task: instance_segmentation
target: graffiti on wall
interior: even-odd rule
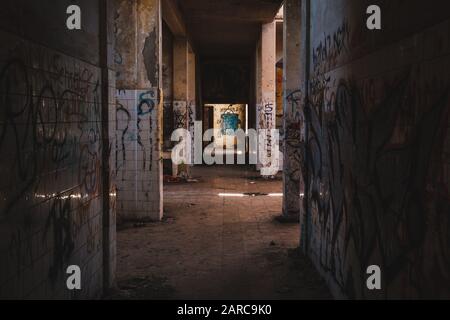
[[[158,91],[156,89],[152,90],[146,91],[139,94],[137,110],[137,142],[141,148],[143,156],[142,161],[142,170],[152,171],[153,159],[153,152],[155,136],[154,120],[153,116],[155,107],[158,103]],[[143,141],[145,138],[146,142]]]
[[[284,131],[284,159],[283,163],[284,185],[284,190],[285,196],[283,199],[284,203],[283,205],[285,214],[294,215],[299,215],[300,211],[300,194],[304,192],[303,187],[302,167],[304,166],[304,147],[305,143],[304,132],[304,122],[303,113],[301,107],[303,96],[301,90],[295,90],[286,95],[286,105]]]
[[[187,116],[188,118],[187,109],[187,105],[185,101],[174,101],[173,104],[174,124],[174,129],[184,128],[186,129],[188,124],[187,120],[188,122]]]
[[[116,109],[116,128],[115,149],[116,153],[115,160],[115,167],[118,172],[123,172],[121,169],[124,167],[127,159],[126,146],[126,142],[127,136],[129,132],[131,124],[131,115],[127,108],[117,98]],[[119,91],[118,96],[122,95],[124,91]]]
[[[127,159],[131,161],[140,161],[141,166],[138,169],[151,172],[154,160],[154,143],[157,139],[155,135],[156,129],[156,116],[155,111],[159,101],[157,88],[150,90],[118,90],[116,102],[116,167],[119,174],[124,172],[123,168],[126,164]],[[134,158],[133,152],[127,151],[127,146],[136,143],[140,151],[138,159]]]
[[[174,118],[172,100],[168,101],[164,100],[163,111],[164,112],[163,119],[163,126],[164,130],[163,134],[164,146],[166,148],[170,148],[171,144],[170,138],[171,138],[172,131],[174,127]]]
[[[268,160],[265,167],[272,167],[272,150],[273,138],[271,130],[276,128],[276,117],[275,102],[267,101],[262,103],[262,104],[258,106],[258,130],[267,130],[263,138],[260,142],[260,148],[264,148],[264,151]]]
[[[237,129],[239,129],[239,125],[241,124],[240,115],[242,113],[241,106],[230,105],[225,108],[221,108],[220,113],[220,118],[219,122],[221,134],[225,136],[229,135],[230,136],[234,136]]]
[[[192,160],[191,158],[191,163],[194,163],[194,157],[195,151],[194,153],[195,145],[195,118],[196,110],[195,101],[190,101],[189,100],[187,109],[188,115],[188,129],[190,133],[191,137],[191,154]]]
[[[53,284],[63,274],[65,265],[75,251],[89,240],[80,236],[88,221],[102,212],[92,210],[100,207],[101,177],[100,76],[97,68],[73,59],[45,48],[18,41],[10,46],[13,50],[4,53],[3,57],[10,57],[0,63],[0,167],[2,178],[0,186],[0,223],[11,233],[1,233],[1,241],[8,244],[8,252],[0,252],[3,261],[15,261],[16,273],[2,273],[0,284],[11,278],[21,276],[23,271],[34,267],[36,259],[49,252],[48,275]],[[97,234],[90,238],[96,248],[101,241],[101,235]],[[37,240],[41,245],[35,246]]]
[[[348,21],[344,21],[333,33],[326,36],[320,42],[313,50],[312,56],[312,60],[314,72],[319,73],[323,72],[333,67],[338,63],[338,59],[348,52],[351,47],[350,44],[350,30]]]
[[[160,141],[159,132],[158,106],[160,105],[160,93],[158,88],[152,88],[148,90],[116,90],[116,157],[117,169],[116,173],[117,189],[117,207],[119,219],[136,219],[149,214],[142,206],[142,202],[158,201],[152,192],[153,184],[157,183],[157,179],[159,155],[159,145]],[[142,198],[137,201],[134,193],[125,191],[131,191],[141,193]]]
[[[448,214],[450,207],[448,181],[445,175],[448,160],[444,156],[444,145],[448,144],[449,94],[449,80],[436,81],[421,72],[421,66],[411,66],[388,76],[359,80],[351,73],[351,65],[336,72],[322,73],[338,59],[346,41],[336,41],[350,31],[342,27],[331,38],[335,54],[315,48],[314,71],[311,81],[309,108],[305,114],[310,125],[309,136],[307,143],[309,180],[310,232],[308,236],[310,254],[319,265],[349,297],[366,297],[370,294],[365,288],[365,269],[372,264],[379,265],[384,273],[382,294],[386,297],[415,297],[448,296],[450,289],[450,252],[448,244],[450,225]]]

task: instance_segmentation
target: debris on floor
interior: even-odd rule
[[[244,167],[202,167],[193,167],[192,172],[194,177],[199,177],[201,183],[194,184],[184,183],[165,184],[164,189],[164,205],[166,212],[161,223],[148,223],[146,228],[133,229],[129,228],[118,232],[117,271],[117,279],[121,286],[121,298],[140,297],[147,295],[148,299],[154,298],[159,299],[171,294],[170,288],[174,289],[172,299],[235,299],[281,299],[330,298],[325,283],[311,280],[316,272],[313,266],[304,262],[307,258],[295,253],[290,254],[289,249],[299,247],[299,227],[294,224],[281,224],[275,221],[275,217],[280,214],[282,207],[282,197],[264,196],[282,192],[281,181],[260,180],[253,184],[249,184],[247,179],[248,173],[255,174]],[[216,196],[222,192],[239,195],[229,199]],[[164,277],[167,281],[152,279],[152,275]],[[240,197],[245,192],[249,195]]]
[[[282,180],[282,176],[279,174],[278,174],[274,176],[261,176],[263,175],[255,176],[251,176],[247,177],[247,180],[254,181],[278,181]]]
[[[163,179],[164,183],[198,183],[199,181],[199,179],[193,178],[188,178],[180,176],[176,176],[176,177],[169,175],[164,175]]]

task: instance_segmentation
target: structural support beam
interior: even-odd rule
[[[188,77],[187,73],[188,55],[188,42],[186,38],[182,37],[175,37],[173,46],[174,54],[173,52],[174,68],[174,100],[187,101],[187,85]]]
[[[188,129],[191,135],[191,160],[194,164],[194,126],[196,118],[196,56],[193,50],[189,44],[188,48],[187,71],[187,101],[188,123]]]
[[[161,147],[162,123],[161,65],[161,7],[160,0],[118,0],[117,4],[116,27],[116,52],[115,56],[117,75],[117,137],[118,143],[116,151],[117,162],[117,209],[118,219],[131,220],[161,220],[163,211]]]
[[[300,216],[302,194],[304,191],[304,184],[302,174],[301,165],[303,161],[304,137],[301,133],[304,125],[303,114],[301,108],[302,95],[300,74],[301,70],[300,60],[301,38],[301,31],[300,27],[301,19],[301,0],[286,0],[284,4],[284,11],[283,40],[284,44],[283,61],[283,127],[284,131],[283,172],[283,212],[282,219],[288,221],[298,221]]]
[[[309,161],[308,145],[309,137],[309,124],[308,120],[310,112],[309,99],[310,58],[311,40],[310,36],[311,30],[311,0],[302,0],[301,13],[301,29],[302,46],[300,49],[300,62],[301,66],[300,73],[300,78],[301,84],[300,88],[303,95],[301,103],[302,109],[301,111],[305,120],[304,125],[304,130],[302,127],[302,134],[304,134],[305,147],[301,149],[304,154],[304,161],[302,164],[302,174],[304,182],[304,197],[300,203],[303,204],[300,216],[300,246],[305,253],[308,253],[309,247],[309,241],[311,226],[311,219],[309,197],[309,192],[310,180],[308,166],[306,165]]]
[[[188,55],[189,45],[187,39],[184,37],[178,37],[174,39],[173,51],[174,49],[174,101],[173,105],[174,123],[174,129],[182,129],[189,130],[188,92]],[[173,166],[173,176],[180,176],[189,177],[189,172],[188,165],[186,163]],[[184,136],[182,139],[185,140]]]
[[[114,9],[113,3],[106,0],[100,0],[99,6],[100,56],[101,76],[102,74],[101,88],[102,96],[101,100],[102,130],[102,146],[110,146],[116,135],[115,123],[116,125],[115,113],[109,110],[114,110],[115,106],[114,92],[115,88],[115,78],[113,57],[114,45],[113,25]],[[111,153],[109,148],[102,147],[102,205],[103,209],[102,216],[102,233],[103,255],[103,293],[105,294],[115,285],[116,263],[116,199],[117,189],[116,191],[114,160],[115,153]]]
[[[278,171],[279,167],[276,151],[274,145],[276,138],[271,131],[276,128],[276,46],[276,23],[273,22],[262,25],[261,40],[261,45],[258,49],[257,56],[261,58],[260,63],[257,58],[258,73],[260,74],[260,82],[258,85],[257,95],[259,99],[257,109],[257,128],[259,131],[259,150],[266,156],[260,159],[260,164],[258,168],[263,176],[269,176],[273,175]]]
[[[186,37],[186,26],[184,20],[177,4],[175,0],[165,0],[161,2],[162,6],[162,9],[164,21],[166,22],[174,36],[179,37]]]

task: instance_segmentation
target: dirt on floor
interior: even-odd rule
[[[192,183],[171,183],[164,186],[164,200],[165,212],[163,221],[155,223],[136,222],[120,225],[117,236],[117,287],[108,298],[113,299],[331,299],[330,292],[309,261],[299,250],[299,224],[281,224],[274,219],[280,215],[282,198],[277,195],[283,191],[280,179],[255,179],[256,173],[247,167],[216,167],[194,167],[193,172],[194,179]]]

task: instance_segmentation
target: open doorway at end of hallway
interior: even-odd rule
[[[132,223],[118,232],[118,258],[117,277],[119,289],[111,298],[149,299],[292,299],[331,298],[327,288],[306,258],[299,253],[299,224],[280,224],[274,219],[280,213],[282,198],[282,184],[280,176],[270,179],[263,179],[249,166],[194,166],[191,173],[199,180],[194,183],[166,183],[164,187],[165,219],[161,222],[137,225]]]

